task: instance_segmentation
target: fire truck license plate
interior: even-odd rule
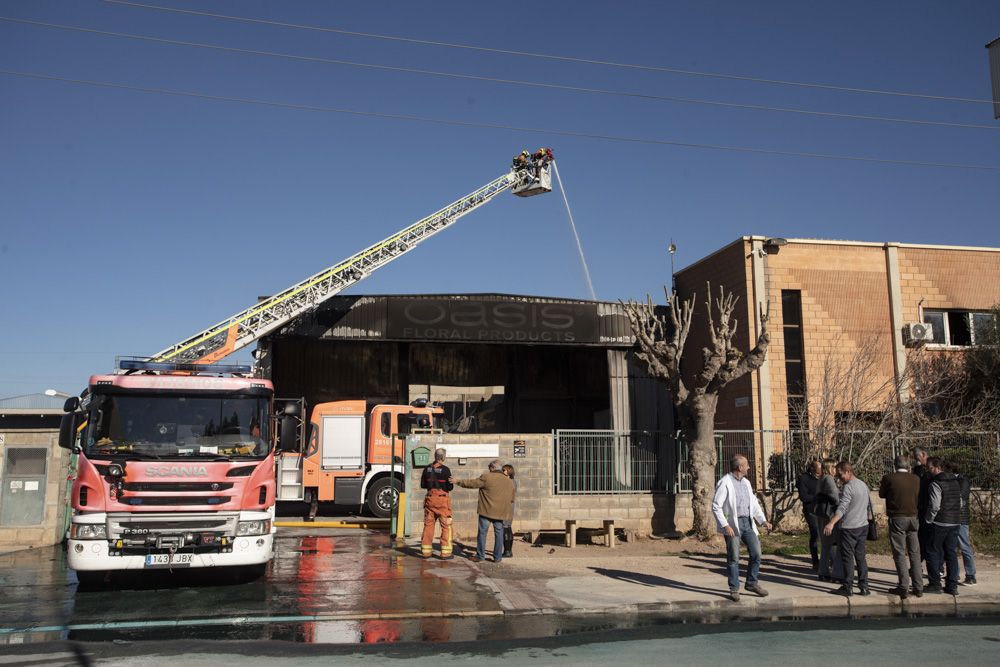
[[[193,555],[188,553],[176,553],[171,556],[170,554],[150,554],[146,556],[145,563],[145,567],[181,567],[191,565]]]

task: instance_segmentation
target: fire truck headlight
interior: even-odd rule
[[[270,520],[253,520],[251,521],[242,521],[238,522],[236,532],[237,536],[249,536],[266,534],[270,532]]]
[[[107,539],[106,524],[72,524],[71,529],[71,535],[72,539],[87,540]]]

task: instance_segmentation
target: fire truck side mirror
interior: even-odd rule
[[[279,444],[282,451],[294,452],[299,450],[299,446],[297,434],[298,419],[292,415],[286,415],[281,419]]]
[[[73,451],[75,448],[75,441],[78,428],[82,424],[85,417],[84,413],[80,412],[69,412],[63,415],[60,425],[59,438],[58,444],[61,448]]]

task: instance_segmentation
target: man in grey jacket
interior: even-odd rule
[[[824,529],[824,534],[830,536],[836,524],[840,523],[841,548],[844,572],[844,585],[835,592],[848,597],[852,596],[854,571],[857,567],[860,594],[864,596],[870,595],[866,557],[866,544],[870,503],[870,491],[866,484],[855,476],[852,464],[847,461],[840,461],[837,465],[837,477],[843,484],[839,507]]]

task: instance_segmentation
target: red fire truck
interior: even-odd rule
[[[270,381],[249,377],[249,367],[192,365],[125,361],[122,374],[92,376],[82,398],[68,398],[60,435],[60,446],[79,452],[77,475],[72,487],[72,516],[68,538],[68,563],[83,579],[103,577],[106,571],[238,566],[261,573],[273,554],[275,489],[273,435],[270,431],[273,390]]]

